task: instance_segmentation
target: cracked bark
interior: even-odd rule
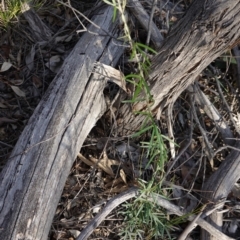
[[[202,71],[214,60],[227,50],[232,48],[240,42],[240,4],[239,0],[226,1],[216,0],[207,0],[203,1],[194,1],[184,16],[173,28],[158,51],[157,55],[153,57],[148,82],[154,101],[151,110],[153,114],[160,113],[166,108],[171,108],[178,97],[190,84],[192,84]],[[210,194],[205,194],[206,201],[216,202],[220,199],[226,198],[237,180],[239,179],[240,165],[239,151],[233,150],[216,172],[210,178],[204,188]],[[146,107],[147,102],[140,102],[130,106],[125,104],[121,107],[120,112],[121,117],[120,122],[122,127],[118,129],[119,134],[127,135],[138,130],[146,118],[142,115],[134,115],[132,111],[144,111]],[[214,226],[221,230],[221,218],[218,214],[214,213],[209,219]],[[216,239],[203,230],[202,239]],[[140,94],[139,98],[144,98],[144,94]],[[235,148],[240,148],[239,143]]]
[[[184,16],[173,28],[158,51],[158,54],[152,58],[152,66],[150,72],[148,81],[152,96],[153,94],[154,103],[150,108],[155,115],[157,111],[161,111],[167,107],[172,106],[177,98],[190,84],[194,82],[197,76],[214,60],[228,49],[240,42],[240,3],[238,0],[226,1],[217,0],[213,1],[205,0],[207,1],[194,1]],[[144,120],[144,116],[136,115],[131,111],[143,111],[146,107],[146,102],[139,102],[131,107],[125,104],[120,110],[122,127],[118,129],[119,133],[125,135],[138,130]],[[145,97],[141,93],[139,98]]]
[[[105,111],[107,107],[102,93],[107,79],[94,72],[96,60],[111,66],[115,66],[124,50],[122,44],[116,40],[121,34],[117,21],[112,23],[113,8],[105,7],[99,11],[97,16],[93,19],[102,29],[97,28],[91,25],[88,30],[81,38],[69,56],[65,61],[63,66],[51,84],[29,121],[18,141],[12,153],[8,162],[0,174],[0,227],[1,239],[7,240],[34,239],[43,240],[47,238],[54,214],[70,169],[88,133]]]

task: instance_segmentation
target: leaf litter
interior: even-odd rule
[[[27,25],[20,21],[18,26],[13,27],[7,35],[1,30],[0,34],[4,41],[0,43],[0,63],[1,67],[0,74],[0,168],[2,169],[14,145],[32,113],[57,72],[66,56],[80,37],[71,33],[77,30],[78,23],[72,11],[59,5],[46,5],[46,7],[39,11],[39,16],[46,21],[57,34],[59,28],[65,27],[66,21],[70,22],[64,30],[69,33],[60,34],[54,38],[52,45],[34,45]],[[109,131],[112,121],[107,113],[96,125],[89,135],[71,170],[56,211],[49,237],[52,240],[76,239],[80,232],[95,215],[101,210],[108,200],[116,194],[122,192],[132,186],[137,185],[137,179],[142,176],[147,180],[151,177],[154,170],[154,165],[145,170],[147,160],[138,141],[131,145],[128,138],[115,138],[111,140],[114,134]],[[171,182],[172,190],[170,196],[176,204],[190,211],[200,205],[201,187],[207,177],[216,170],[229,152],[226,148],[215,155],[211,160],[207,153],[207,148],[197,124],[197,119],[191,120],[192,111],[189,102],[189,92],[185,91],[177,101],[173,110],[174,119],[173,128],[175,140],[180,147],[175,149],[177,155],[185,148],[181,156],[167,176],[166,183]],[[230,72],[226,73],[226,57],[218,60],[213,68],[220,69],[222,86],[225,90],[224,95],[232,106],[232,112],[236,113],[233,118],[237,126],[239,125],[239,106],[236,99],[236,76]],[[229,126],[234,129],[222,100],[219,96],[217,87],[210,70],[206,69],[198,81],[199,86],[225,119]],[[121,207],[114,210],[95,232],[91,238],[119,239],[118,232],[125,218],[119,214]],[[202,109],[195,105],[197,117],[211,143],[210,147],[214,152],[223,146],[223,140],[216,129],[216,125]],[[232,203],[239,201],[240,196],[238,182],[228,198],[232,201],[225,207],[230,209],[224,221],[224,230],[234,235],[239,230],[236,216],[239,212]],[[165,7],[169,9],[162,12],[162,17],[167,19],[172,1],[167,1]],[[175,237],[184,229],[184,224],[179,224],[171,235]],[[168,134],[168,124],[163,115],[161,129]],[[126,74],[134,69],[134,64],[125,63],[124,70]],[[194,239],[198,239],[199,231],[195,230],[190,234]],[[173,162],[171,157],[166,167],[166,172]],[[192,139],[191,143],[187,148],[185,139]],[[176,22],[179,16],[172,14],[171,18]],[[236,60],[231,65],[232,69],[236,68]],[[189,131],[190,126],[194,129],[191,137]],[[104,138],[103,148],[98,147]],[[82,11],[82,6],[76,6]],[[120,82],[117,87],[122,87]],[[127,92],[125,85],[123,89]],[[231,219],[234,215],[236,219]]]

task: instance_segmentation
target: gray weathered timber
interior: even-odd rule
[[[48,41],[52,34],[51,30],[42,22],[40,18],[36,13],[33,8],[29,7],[31,3],[24,2],[23,4],[22,2],[22,6],[21,10],[30,27],[32,31],[32,35],[35,39],[36,41],[40,41],[40,42],[44,41]]]
[[[117,22],[112,23],[113,7],[109,7],[101,9],[93,20],[100,28],[95,27],[91,25],[86,33],[82,37],[66,60],[30,119],[14,149],[7,164],[0,175],[0,229],[1,239],[8,240],[46,240],[55,211],[58,202],[65,182],[73,162],[85,139],[91,129],[104,112],[106,107],[103,95],[103,90],[106,80],[97,74],[93,74],[94,65],[96,61],[109,65],[114,66],[123,52],[123,47],[121,43],[116,40],[120,33]]]
[[[224,207],[224,202],[232,189],[235,183],[239,180],[240,176],[240,144],[238,140],[235,146],[235,150],[232,150],[231,152],[221,164],[217,171],[214,172],[208,180],[203,189],[203,194],[205,202],[212,203],[223,203],[219,207],[219,211]],[[223,220],[222,214],[223,213],[216,211],[208,218],[208,222],[220,230],[222,230]],[[205,231],[202,231],[202,238],[203,240],[207,239],[216,240],[218,239],[209,234]]]

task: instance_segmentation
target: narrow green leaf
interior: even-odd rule
[[[141,131],[139,131],[135,133],[131,136],[131,137],[135,138],[133,137],[138,137],[142,135],[144,133],[152,128],[152,126],[149,126],[145,128],[140,130]]]
[[[155,54],[157,53],[155,50],[148,46],[144,44],[137,42],[139,43],[136,43],[137,46],[141,48],[145,49]]]

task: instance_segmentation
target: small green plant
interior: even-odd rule
[[[133,73],[125,76],[125,80],[134,85],[134,91],[131,99],[123,102],[127,103],[136,104],[142,101],[146,106],[144,111],[135,112],[145,116],[145,121],[139,131],[132,135],[133,138],[142,136],[142,134],[146,133],[150,136],[148,141],[142,142],[142,146],[145,150],[145,154],[149,160],[147,168],[151,164],[154,170],[151,178],[148,182],[143,179],[138,179],[138,182],[141,187],[142,194],[140,196],[130,203],[125,204],[125,209],[122,213],[125,225],[120,234],[122,239],[158,239],[168,234],[168,239],[170,239],[169,232],[171,225],[162,209],[152,202],[147,200],[141,196],[147,196],[153,193],[164,195],[161,182],[164,176],[164,166],[167,160],[167,152],[165,144],[165,140],[169,140],[161,134],[161,132],[153,116],[150,108],[154,101],[147,83],[146,80],[149,68],[151,64],[147,53],[155,54],[156,52],[148,46],[141,43],[135,42],[132,40],[125,13],[126,0],[102,0],[106,3],[114,7],[114,14],[113,19],[115,20],[118,12],[119,13],[123,24],[124,34],[123,39],[128,42],[131,50],[131,54],[130,58],[135,60],[137,65],[138,73]]]
[[[7,28],[11,22],[15,19],[17,19],[17,16],[21,11],[22,4],[28,0],[22,1],[24,0],[6,0],[4,1],[0,1],[2,2],[0,6],[0,26],[3,28]]]
[[[0,28],[6,29],[13,23],[18,19],[18,16],[23,10],[22,6],[26,3],[28,4],[31,1],[29,0],[3,0],[1,4],[0,5]],[[36,10],[40,9],[43,5],[44,4],[42,1],[38,0],[32,0],[31,3],[32,4],[34,9]]]
[[[159,237],[164,238],[165,235],[168,234],[168,239],[171,239],[168,231],[171,227],[170,222],[166,219],[166,215],[163,210],[156,205],[149,201],[138,196],[132,203],[126,203],[124,206],[126,211],[122,212],[125,218],[124,219],[123,231],[120,233],[121,239],[159,239]]]

